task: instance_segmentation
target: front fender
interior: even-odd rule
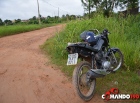
[[[116,47],[112,48],[109,49],[107,54],[109,55],[107,56],[110,56],[112,51],[115,55],[116,51],[119,51],[119,48],[114,48]]]
[[[116,53],[116,51],[119,51],[119,48],[111,48],[111,51],[113,51],[113,53]]]

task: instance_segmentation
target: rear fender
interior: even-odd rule
[[[72,53],[79,53],[79,47],[85,47],[85,46],[84,42],[83,44],[75,43],[68,43],[68,47],[67,45],[66,50],[69,51],[67,52],[71,54]]]
[[[66,49],[69,54],[77,53],[76,52],[76,46],[67,46]]]
[[[88,49],[84,47],[86,46],[82,45],[78,45],[74,44],[75,45],[70,45],[66,47],[66,51],[67,50],[69,54],[78,53],[80,57],[85,57],[83,58],[87,57],[90,57],[91,55],[91,51]]]

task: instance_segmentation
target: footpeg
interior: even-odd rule
[[[116,73],[115,71],[111,70],[107,70],[107,72]]]

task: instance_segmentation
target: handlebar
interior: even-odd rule
[[[101,34],[103,35],[107,35],[111,33],[107,30],[109,29],[104,29],[102,33]],[[100,34],[99,30],[98,29],[94,29],[89,31],[97,32],[97,34]]]
[[[95,31],[99,34],[100,33],[98,29],[93,29],[93,31]]]
[[[107,30],[109,29],[104,29],[102,33],[104,35],[109,35],[111,33]]]
[[[97,32],[97,34],[101,34],[100,33],[98,29],[91,29],[93,30],[88,30],[93,32],[95,32],[93,33]]]

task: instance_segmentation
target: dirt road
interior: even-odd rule
[[[46,28],[39,30],[29,32],[11,36],[0,38],[0,103],[84,103],[82,100],[77,97],[73,90],[73,87],[71,83],[67,78],[56,66],[52,66],[49,61],[46,57],[41,51],[38,45],[42,45],[46,40],[47,39],[53,36],[54,34],[62,29],[64,25],[57,25],[59,26],[55,26]],[[103,102],[100,96],[96,96],[88,103],[99,103]]]

